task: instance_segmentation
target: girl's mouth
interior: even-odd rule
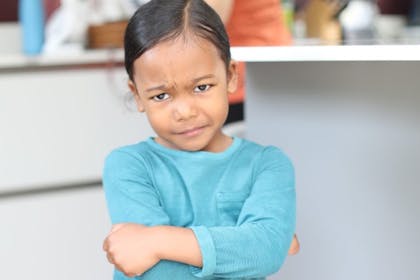
[[[201,127],[196,127],[189,129],[184,130],[177,134],[189,137],[197,136],[198,135],[204,130],[205,126],[199,126]]]

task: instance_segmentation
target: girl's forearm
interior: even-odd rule
[[[197,240],[192,230],[188,228],[169,226],[154,226],[149,228],[155,242],[156,250],[159,259],[179,262],[202,268],[202,258],[200,248]]]
[[[198,242],[192,230],[188,228],[169,226],[155,226],[150,228],[149,228],[155,242],[157,254],[160,259],[180,262],[198,267],[202,267],[202,256]],[[296,235],[294,235],[288,254],[290,255],[294,255],[298,253],[300,248]]]

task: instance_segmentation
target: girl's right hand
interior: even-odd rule
[[[157,255],[156,249],[154,246],[156,243],[150,231],[149,227],[143,225],[131,223],[122,224],[114,225],[110,233],[104,241],[103,248],[107,255],[109,262],[115,266],[119,270],[129,277],[133,277],[142,274],[160,261]]]

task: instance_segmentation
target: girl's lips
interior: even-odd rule
[[[200,126],[202,127],[198,127],[190,129],[185,130],[177,134],[186,136],[190,137],[195,136],[199,134],[203,131],[205,126]]]

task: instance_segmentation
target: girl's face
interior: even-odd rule
[[[237,85],[236,63],[231,61],[228,71],[215,46],[208,41],[198,37],[188,38],[182,36],[173,40],[161,42],[140,56],[134,63],[134,81],[129,81],[129,86],[135,97],[139,112],[145,112],[153,129],[157,135],[156,141],[162,145],[175,149],[191,151],[198,151],[221,152],[231,144],[231,138],[223,134],[221,129],[226,119],[228,111],[228,98],[227,94],[235,91]]]

